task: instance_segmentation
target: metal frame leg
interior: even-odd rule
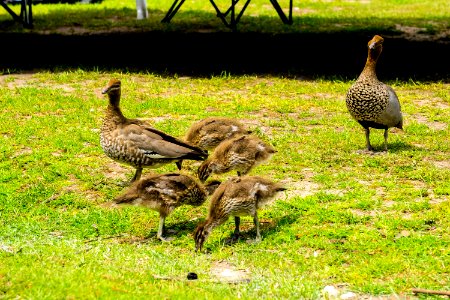
[[[237,24],[240,20],[244,12],[248,6],[251,0],[247,0],[241,10],[236,14],[236,6],[239,0],[231,0],[231,6],[224,12],[221,11],[213,0],[210,0],[210,2],[213,6],[217,14],[217,17],[219,17],[226,27],[236,30]],[[292,16],[293,0],[290,0],[289,5],[289,12],[287,16],[283,11],[279,4],[277,0],[269,0],[277,12],[283,23],[289,25],[293,23]],[[186,0],[175,0],[165,16],[161,22],[165,23],[169,23],[184,2]],[[230,15],[230,21],[227,20],[228,15]]]
[[[246,1],[240,12],[239,12],[236,17],[236,9],[235,7],[239,0],[232,0],[231,6],[223,13],[221,11],[217,6],[214,1],[215,0],[210,0],[211,3],[215,9],[218,17],[222,20],[226,27],[236,30],[237,24],[248,6],[251,0],[246,0]],[[228,15],[229,13],[230,15],[230,22],[226,19]]]
[[[289,13],[287,17],[285,13],[284,13],[279,4],[277,1],[278,0],[270,0],[271,3],[277,12],[279,16],[284,24],[289,24],[289,25],[293,23],[292,16],[292,14],[293,0],[290,0],[289,7]]]
[[[181,0],[178,4],[179,0],[175,0],[165,16],[161,21],[161,22],[165,23],[169,23],[174,16],[180,8],[185,1],[186,0]]]
[[[32,0],[21,0],[21,7],[20,14],[18,15],[12,10],[10,9],[6,3],[2,0],[0,0],[0,5],[11,15],[14,20],[20,23],[26,28],[33,28],[32,9]]]

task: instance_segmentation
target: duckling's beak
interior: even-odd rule
[[[102,94],[107,94],[109,90],[109,88],[106,88],[102,90]]]

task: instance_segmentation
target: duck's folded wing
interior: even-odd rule
[[[121,134],[123,139],[126,140],[145,154],[154,158],[182,158],[188,155],[197,155],[201,157],[206,155],[201,149],[190,145],[176,138],[150,127],[144,127],[133,124],[131,124],[124,128],[123,127]]]
[[[388,101],[385,109],[378,117],[378,122],[385,125],[389,127],[395,127],[402,128],[402,124],[403,124],[402,120],[403,118],[402,114],[399,100],[394,90],[389,86],[385,85],[386,89],[388,92]]]

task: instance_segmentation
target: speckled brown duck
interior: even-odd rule
[[[235,170],[238,176],[246,175],[256,166],[270,159],[277,151],[274,147],[266,143],[256,136],[254,135],[242,135],[224,141],[217,146],[212,154],[204,161],[202,163],[198,169],[198,176],[201,181],[205,181],[212,174],[223,174]]]
[[[186,135],[185,140],[191,144],[205,150],[213,150],[223,141],[234,137],[238,135],[247,134],[251,133],[241,122],[235,119],[223,117],[208,117],[192,124]]]
[[[111,79],[102,93],[107,94],[109,98],[109,102],[101,129],[100,140],[100,144],[107,156],[118,162],[130,165],[136,168],[135,174],[131,181],[132,182],[140,178],[143,168],[156,168],[162,165],[170,163],[176,163],[178,169],[181,169],[182,160],[203,160],[207,158],[207,152],[190,144],[163,132],[153,128],[143,120],[126,118],[121,111],[120,107],[121,89],[121,82],[116,79]]]
[[[373,149],[370,142],[370,128],[380,129],[384,129],[384,150],[387,151],[388,128],[395,127],[402,129],[403,119],[399,100],[394,90],[389,86],[379,81],[376,72],[376,65],[379,57],[382,51],[384,38],[376,34],[368,43],[368,55],[365,66],[357,80],[349,89],[346,96],[346,103],[348,110],[351,115],[365,130],[366,142],[367,150],[372,151]]]
[[[239,235],[240,216],[252,216],[256,230],[256,242],[261,241],[260,227],[257,213],[259,209],[271,202],[278,193],[287,189],[281,184],[259,176],[242,176],[244,177],[231,178],[221,184],[212,195],[210,202],[208,216],[206,220],[198,225],[194,233],[195,247],[196,251],[201,250],[204,243],[207,238],[211,233],[213,229],[219,226],[228,220],[230,216],[234,216],[235,228],[233,239],[237,239]]]
[[[118,205],[126,205],[143,206],[159,212],[160,219],[157,233],[157,237],[163,241],[171,240],[164,237],[164,226],[166,217],[170,215],[174,209],[182,205],[200,206],[205,202],[209,194],[212,194],[215,189],[219,186],[220,182],[216,181],[212,181],[204,185],[198,181],[195,177],[186,174],[174,173],[168,173],[166,174],[159,174],[146,176],[136,181],[131,185],[119,196],[115,198],[114,203]]]

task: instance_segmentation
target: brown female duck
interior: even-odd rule
[[[207,152],[201,149],[161,131],[153,128],[143,120],[135,119],[130,119],[124,116],[120,108],[121,86],[121,82],[116,79],[111,79],[102,93],[108,95],[109,102],[101,129],[100,140],[100,144],[106,155],[116,161],[130,165],[136,168],[135,174],[131,181],[132,182],[140,178],[143,168],[156,168],[162,165],[175,162],[179,171],[183,160],[203,160],[207,158]]]

